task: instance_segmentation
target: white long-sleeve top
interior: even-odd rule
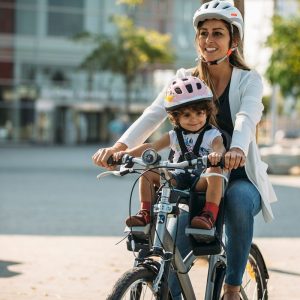
[[[262,211],[265,221],[268,222],[273,219],[273,215],[270,203],[277,201],[276,195],[267,175],[267,169],[268,165],[261,161],[259,151],[256,142],[256,126],[261,118],[263,109],[262,98],[262,94],[263,88],[261,78],[258,73],[253,70],[249,71],[233,68],[231,79],[229,94],[229,102],[232,120],[234,127],[231,144],[230,148],[235,147],[240,148],[245,153],[246,157],[245,171],[249,179],[257,188],[260,193],[262,201]],[[130,148],[136,146],[144,142],[161,124],[167,116],[163,103],[168,84],[154,101],[120,138],[119,142],[126,144]],[[192,69],[179,69],[175,76],[181,78],[192,74]]]

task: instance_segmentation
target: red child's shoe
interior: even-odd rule
[[[143,209],[139,211],[135,216],[131,216],[126,219],[126,224],[128,227],[139,226],[145,226],[150,223],[150,218],[151,220],[150,213],[148,210]]]
[[[212,212],[208,211],[202,211],[199,216],[195,216],[191,221],[191,226],[195,228],[204,229],[205,229],[209,230],[213,228],[215,223]]]

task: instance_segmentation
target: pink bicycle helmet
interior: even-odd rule
[[[167,111],[172,111],[179,108],[192,104],[206,100],[213,100],[213,95],[210,89],[203,81],[196,77],[192,76],[188,76],[183,78],[178,78],[172,82],[167,90],[166,95],[164,101],[164,106]]]

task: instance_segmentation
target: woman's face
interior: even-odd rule
[[[227,53],[230,47],[230,34],[226,25],[223,21],[214,19],[204,21],[202,25],[198,29],[198,40],[199,50],[202,57],[207,61],[213,61],[224,57]]]

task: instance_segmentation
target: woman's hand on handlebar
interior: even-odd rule
[[[101,167],[103,167],[109,170],[112,170],[116,167],[112,166],[109,166],[107,162],[108,158],[113,155],[113,154],[127,149],[127,146],[124,144],[120,143],[116,143],[114,146],[106,148],[101,148],[92,156],[93,162],[97,165]]]
[[[239,167],[243,167],[245,164],[246,158],[244,153],[243,150],[233,147],[235,148],[231,148],[225,155],[225,169],[227,169],[231,171],[232,169],[236,169]]]

